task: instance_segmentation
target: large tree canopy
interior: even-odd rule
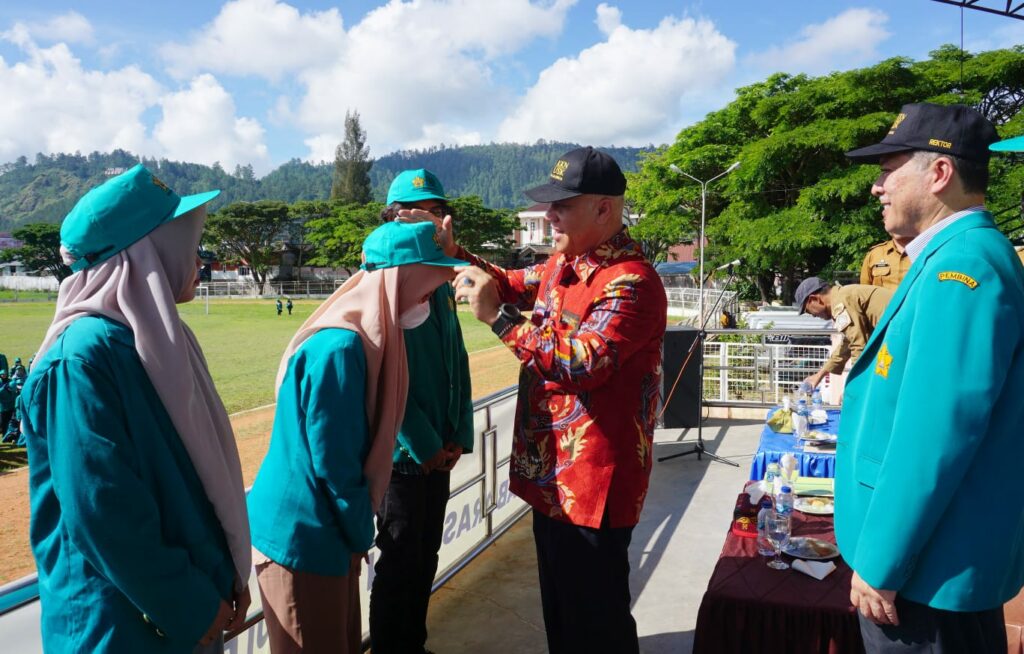
[[[281,240],[279,236],[289,225],[290,218],[288,205],[281,202],[264,200],[256,202],[238,202],[229,205],[207,218],[204,243],[213,244],[222,259],[233,258],[243,260],[250,266],[258,286],[262,290],[274,253],[274,244]]]
[[[652,233],[658,236],[657,249],[695,236],[700,218],[700,185],[670,170],[672,164],[700,179],[710,179],[739,160],[740,168],[709,186],[707,201],[708,260],[717,264],[743,256],[745,263],[740,272],[757,285],[763,300],[773,299],[773,279],[782,276],[784,300],[790,300],[794,283],[808,274],[858,269],[868,247],[886,238],[877,201],[870,194],[870,185],[879,172],[876,165],[853,165],[844,155],[845,151],[879,141],[903,104],[913,102],[964,103],[980,107],[998,126],[1003,137],[1024,133],[1020,110],[1024,104],[1024,47],[963,56],[957,47],[943,46],[924,62],[895,57],[871,67],[819,77],[779,74],[739,90],[732,103],[679,133],[674,143],[643,159],[639,173],[629,174],[628,200],[642,218],[634,231],[643,238]],[[994,156],[988,204],[995,211],[1019,205],[1024,169],[1014,157]],[[1010,231],[1021,224],[1017,221],[1005,226]]]
[[[64,264],[60,252],[60,225],[48,223],[34,223],[23,226],[13,232],[13,237],[23,242],[22,246],[5,250],[1,254],[3,260],[12,261],[19,261],[31,271],[45,271],[60,281],[71,274],[70,268]]]

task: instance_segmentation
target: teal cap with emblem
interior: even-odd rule
[[[214,199],[221,192],[217,190],[181,197],[156,177],[144,166],[140,164],[92,189],[79,200],[63,221],[60,232],[61,245],[76,259],[70,266],[73,272],[81,271],[107,259],[138,241],[154,229]]]
[[[371,271],[403,265],[420,264],[451,267],[470,264],[466,261],[446,256],[437,240],[436,229],[432,222],[407,223],[392,221],[385,224],[372,231],[363,244],[364,263],[360,266],[364,270]]]
[[[405,170],[397,175],[390,186],[385,204],[400,203],[412,203],[425,200],[433,199],[442,201],[446,200],[444,188],[437,176],[424,168]]]

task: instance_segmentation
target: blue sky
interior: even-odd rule
[[[0,3],[0,162],[37,152],[109,150],[119,146],[145,155],[225,165],[252,164],[260,175],[291,158],[327,160],[341,136],[346,110],[359,110],[372,153],[383,154],[401,148],[508,141],[565,140],[604,145],[638,145],[669,142],[680,129],[730,101],[735,88],[779,71],[819,74],[871,64],[893,55],[921,59],[940,44],[960,42],[960,9],[926,0],[629,0],[411,0],[330,2],[325,0],[145,3],[116,1],[74,2]],[[965,46],[974,51],[1024,43],[1024,21],[965,11]]]

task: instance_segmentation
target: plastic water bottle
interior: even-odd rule
[[[780,492],[775,499],[775,510],[778,514],[788,516],[792,514],[794,505],[794,498],[791,487],[787,485],[783,485]]]
[[[757,518],[757,545],[758,553],[762,556],[774,556],[774,549],[767,536],[766,517],[774,511],[772,501],[770,496],[766,495],[762,497]]]
[[[812,395],[812,411],[823,410],[823,404],[820,389],[815,388]]]
[[[794,434],[798,439],[806,436],[808,429],[808,424],[810,412],[805,400],[802,397],[798,402],[797,407],[793,415]]]

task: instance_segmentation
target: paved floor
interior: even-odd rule
[[[654,464],[650,490],[641,520],[634,532],[631,553],[633,613],[637,621],[642,653],[651,654],[690,652],[699,604],[721,549],[737,495],[747,477],[763,422],[709,419],[702,430],[708,450],[739,464],[738,468],[691,455]],[[530,519],[528,515],[476,560],[438,591],[431,603],[428,647],[439,654],[490,653],[540,654],[546,651]],[[692,448],[697,430],[659,430],[655,436],[655,459]]]

